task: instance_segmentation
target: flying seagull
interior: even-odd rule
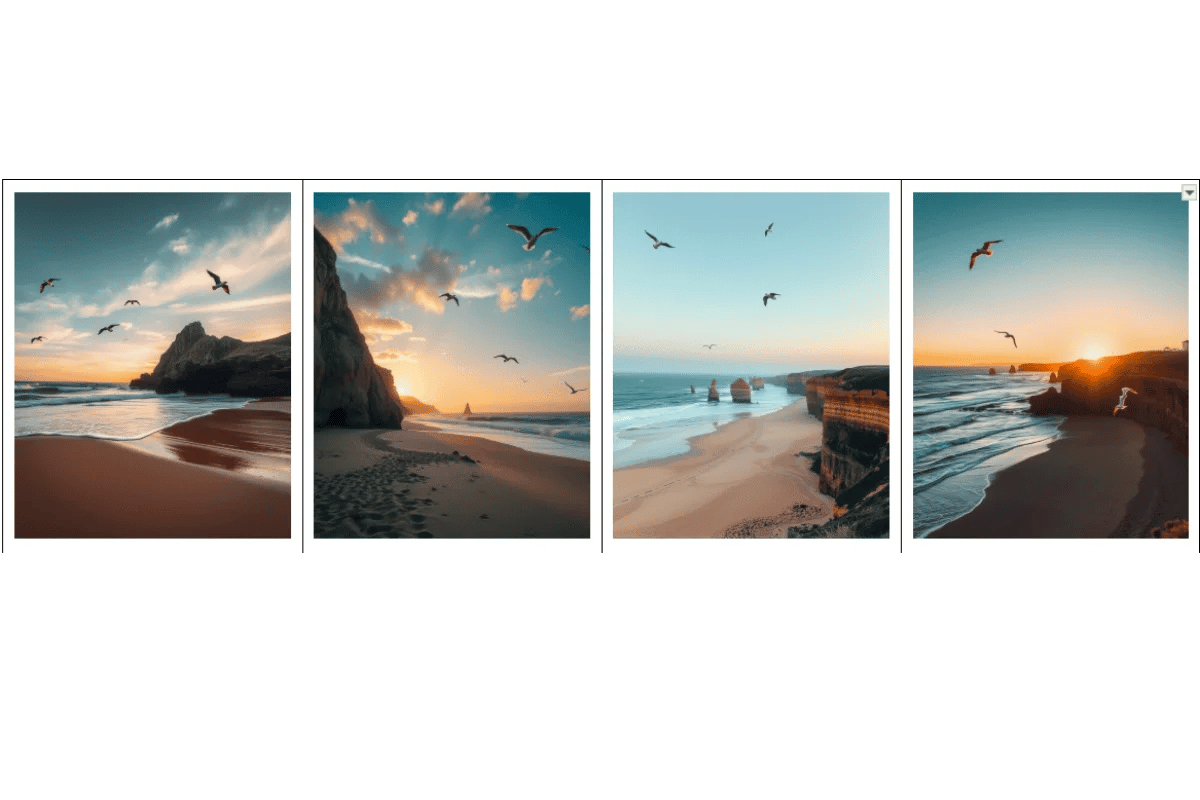
[[[771,231],[773,227],[773,221],[764,232],[764,236],[767,236]]]
[[[769,299],[777,299],[780,294],[772,292],[770,293],[764,294],[763,299],[764,306],[766,306]]]
[[[221,278],[210,270],[205,271],[213,278],[214,282],[213,290],[223,288],[228,295],[231,292],[228,283],[221,280]]]
[[[645,230],[646,235],[650,237],[654,241],[653,248],[657,249],[660,247],[666,247],[674,249],[672,245],[660,240],[652,234]]]
[[[705,345],[701,345],[711,350],[712,348],[716,346],[716,344],[709,344]]]
[[[558,227],[549,227],[542,229],[537,235],[531,235],[528,229],[523,226],[508,224],[507,227],[522,235],[525,240],[524,249],[528,251],[532,251],[537,241],[542,235],[558,230]]]
[[[997,330],[993,330],[998,333],[1002,333],[1006,338],[1012,339],[1014,344],[1014,348],[1016,348],[1017,344],[1014,336],[1010,333],[1002,331]]]
[[[133,299],[125,301],[124,305],[129,305],[133,304],[140,305],[139,301],[135,299]]]
[[[514,357],[509,357],[503,354],[494,356],[494,358],[503,358],[505,363],[509,361],[513,361],[519,364],[519,361]]]
[[[590,254],[590,247],[586,245],[581,246]]]
[[[1126,410],[1126,399],[1129,394],[1138,394],[1136,391],[1128,387],[1123,387],[1118,405],[1114,407],[1113,412],[1114,417],[1120,411]]]
[[[30,343],[32,343],[37,341],[44,340],[45,337],[40,335],[35,337],[31,338]]]
[[[102,328],[99,330],[97,336],[107,331],[112,332],[114,328],[118,327],[121,323],[115,323]]]
[[[994,240],[992,241],[986,241],[982,247],[973,252],[970,259],[969,270],[972,269],[977,258],[982,255],[990,257],[994,253],[991,249],[991,245],[1002,242],[1004,240]]]
[[[438,296],[446,299],[448,303],[452,299],[456,304],[456,305],[460,305],[459,298],[455,295],[447,292],[442,294]]]
[[[564,381],[564,384],[568,386],[571,390],[572,395],[573,394],[585,391],[587,391],[587,387],[580,389],[576,389],[569,384]]]
[[[51,278],[44,281],[40,286],[39,293],[42,293],[47,286],[51,286],[52,287],[55,281],[62,280],[59,278]]]

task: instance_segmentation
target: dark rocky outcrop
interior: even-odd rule
[[[786,376],[786,389],[789,394],[806,394],[805,383],[805,379],[803,375],[799,373],[791,373]]]
[[[825,392],[821,459],[820,492],[836,496],[861,481],[879,461],[881,453],[885,453],[889,440],[889,399],[886,393],[878,390],[848,391],[841,389],[830,389]]]
[[[1010,365],[1010,367],[1008,371],[1009,374],[1015,374],[1017,371],[1015,365]]]
[[[719,395],[715,379],[714,379],[710,385],[708,391],[707,401],[719,401]]]
[[[471,415],[472,413],[469,403],[468,402],[465,406],[463,413],[465,415]]]
[[[291,396],[291,374],[290,367],[291,347],[290,334],[259,342],[246,342],[230,337],[218,337],[207,334],[200,322],[196,321],[185,326],[159,360],[153,372],[145,373],[130,382],[130,388],[153,390],[161,395],[183,391],[188,394],[228,394],[238,397]]]
[[[321,233],[314,228],[315,317],[314,350],[315,418],[320,422],[331,420],[335,411],[348,427],[400,428],[403,416],[402,406],[389,371],[375,365],[359,327],[350,309],[336,269],[336,255],[333,248]]]
[[[1031,414],[1082,414],[1111,416],[1125,386],[1137,393],[1128,395],[1122,416],[1163,430],[1174,445],[1186,453],[1188,434],[1188,372],[1187,353],[1182,351],[1147,351],[1093,360],[1082,360],[1062,365],[1058,373],[1061,384],[1061,391],[1053,387],[1029,399]]]
[[[1059,377],[1058,377],[1057,373],[1052,371],[1049,376],[1048,381],[1050,383],[1059,383],[1060,381]]]
[[[752,390],[763,390],[765,387],[765,382],[763,378],[759,377],[755,377],[751,379],[750,383]]]
[[[1056,372],[1060,370],[1062,365],[1061,363],[1024,363],[1018,366],[1018,371],[1025,372]]]
[[[401,396],[401,401],[405,417],[415,414],[436,414],[441,413],[434,405],[427,404],[412,396]]]
[[[738,378],[730,386],[731,398],[733,402],[748,403],[752,402],[750,384],[743,379]]]
[[[995,368],[991,368],[990,367],[988,375],[993,376],[997,374]]]

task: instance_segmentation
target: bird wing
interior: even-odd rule
[[[222,287],[227,295],[230,293],[230,289],[227,283],[223,283],[221,289]]]
[[[517,358],[514,357],[510,359],[519,365],[519,361]]]
[[[990,247],[990,245],[991,245],[1002,242],[1004,240],[994,240],[992,241],[988,241],[984,243],[984,248]]]
[[[665,242],[660,242],[660,246],[666,247],[669,248],[674,249],[673,245],[671,245]]]
[[[659,240],[652,234],[651,234],[647,231],[645,231],[646,235],[651,238],[655,243],[659,242]]]
[[[766,230],[765,229],[764,236],[766,236],[772,230],[773,226],[773,221],[772,224],[771,222]]]
[[[573,387],[568,383],[564,381],[564,384],[568,386],[573,392],[575,391],[574,387]]]
[[[539,232],[535,238],[535,239],[541,236],[550,232],[556,231],[559,229],[556,227],[546,227]]]
[[[970,260],[969,269],[972,269],[980,253],[977,251],[972,254]]]
[[[219,276],[210,270],[206,270],[207,274],[208,274],[213,278],[215,283],[219,285],[222,282]]]
[[[766,293],[763,297],[763,302],[764,306],[766,306],[768,302],[769,297]]]
[[[1014,344],[1014,348],[1017,348],[1017,343],[1015,337],[1010,334],[1007,337],[1012,339]]]
[[[453,299],[456,304],[456,306],[460,306],[460,304],[459,300],[456,295],[452,295],[450,299]]]
[[[506,358],[506,356],[502,354],[501,355],[497,355],[492,358]]]
[[[519,233],[528,241],[533,238],[527,228],[523,226],[508,224],[507,227]]]

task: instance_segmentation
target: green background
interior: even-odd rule
[[[2,555],[0,559],[0,790],[15,798],[281,796],[546,796],[879,796],[1156,798],[1194,793],[1198,559],[1144,555],[430,555]],[[0,175],[13,176],[775,176],[1196,176],[1196,9],[1155,2],[1063,8],[1023,1],[974,12],[963,4],[828,7],[611,4],[415,8],[218,2],[190,7],[116,3],[89,7],[5,8],[1,56]]]

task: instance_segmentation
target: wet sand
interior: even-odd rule
[[[421,430],[418,425],[406,421],[406,430],[359,430],[328,428],[315,431],[314,538],[588,538],[590,531],[590,463],[579,460],[539,454],[480,438]]]
[[[15,510],[14,535],[21,538],[290,538],[290,477],[280,478],[281,463],[280,425],[287,431],[290,415],[279,410],[280,405],[265,409],[225,410],[177,425],[135,444],[78,437],[47,436],[17,438],[14,451]]]
[[[1047,451],[999,472],[988,487],[983,501],[970,513],[931,533],[928,538],[1102,538],[1114,536],[1146,536],[1151,521],[1187,516],[1186,456],[1172,449],[1161,432],[1126,419],[1080,416],[1067,418],[1060,428],[1066,436],[1051,443]]]
[[[735,420],[714,432],[690,439],[691,451],[682,457],[614,470],[614,536],[645,538],[783,538],[789,525],[818,524],[832,518],[833,499],[818,492],[818,475],[811,471],[811,458],[796,453],[815,453],[821,448],[822,422],[808,414],[803,399],[771,414]]]

